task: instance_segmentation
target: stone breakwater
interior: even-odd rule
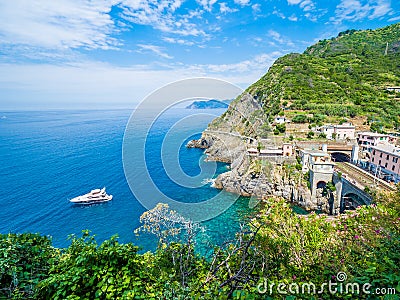
[[[231,163],[231,170],[221,174],[215,179],[214,187],[245,196],[254,196],[260,199],[265,199],[272,196],[282,197],[288,201],[305,208],[309,210],[320,210],[329,213],[329,197],[320,194],[314,202],[311,201],[311,194],[302,176],[301,172],[295,170],[293,161],[282,165],[273,163],[267,160],[251,157],[247,155],[246,144],[240,136],[229,133],[218,132],[209,132],[206,130],[200,139],[189,142],[188,147],[195,147],[204,148],[208,161],[217,161]]]

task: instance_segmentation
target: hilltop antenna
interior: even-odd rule
[[[383,55],[387,56],[388,50],[388,41],[386,44],[385,54]]]

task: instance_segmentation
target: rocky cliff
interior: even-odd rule
[[[399,117],[400,108],[397,93],[387,89],[388,86],[398,86],[400,82],[400,74],[396,63],[400,59],[399,36],[400,24],[395,24],[381,29],[361,31],[347,31],[339,34],[336,38],[320,41],[301,54],[289,54],[278,59],[263,77],[251,86],[230,104],[226,112],[218,118],[211,122],[199,141],[193,141],[191,146],[206,148],[207,159],[231,163],[231,171],[220,175],[215,182],[216,187],[247,196],[267,197],[271,195],[280,196],[313,209],[321,207],[325,211],[329,206],[329,197],[320,190],[313,204],[310,200],[310,193],[302,173],[286,166],[291,164],[270,162],[266,159],[253,159],[247,155],[247,148],[257,148],[266,141],[274,146],[281,146],[273,142],[272,125],[275,116],[284,115],[295,123],[296,116],[302,115],[305,123],[316,123],[328,120],[333,123],[344,117],[353,118],[357,116],[365,117],[366,123],[373,129],[386,128],[391,129],[399,127]]]

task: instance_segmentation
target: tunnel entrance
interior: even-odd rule
[[[350,162],[350,156],[344,153],[338,152],[334,152],[330,154],[332,155],[331,156],[333,160],[333,161],[338,162]]]
[[[366,204],[362,198],[356,194],[352,193],[348,193],[342,197],[341,212],[345,211],[346,210],[355,210],[357,207],[362,205],[366,205]]]

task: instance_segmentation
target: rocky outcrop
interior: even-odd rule
[[[311,199],[311,195],[309,189],[306,187],[298,184],[296,180],[285,175],[282,166],[271,164],[262,170],[257,170],[253,167],[261,162],[247,157],[239,158],[240,162],[236,162],[236,166],[229,171],[219,175],[214,182],[214,187],[225,190],[229,192],[235,193],[248,197],[252,196],[262,200],[272,196],[281,197],[289,201],[309,209],[308,205]]]
[[[197,140],[191,140],[187,143],[186,147],[189,148],[200,148],[204,149],[209,148],[209,141],[208,141],[205,139],[201,138]]]
[[[295,179],[300,177],[301,173],[297,171],[290,175],[293,170],[288,173],[288,169],[281,165],[265,159],[254,158],[247,155],[247,147],[257,147],[258,141],[256,140],[261,122],[260,114],[262,113],[259,105],[255,99],[249,95],[243,94],[240,98],[236,99],[231,105],[225,114],[213,121],[203,133],[201,139],[190,141],[186,147],[205,148],[206,160],[230,163],[231,165],[230,171],[220,174],[215,180],[213,186],[219,189],[249,197],[251,196],[260,199],[265,199],[272,196],[282,197],[291,202],[308,209],[317,209],[320,202],[323,202],[321,197],[317,199],[319,203],[312,203],[310,190],[305,186],[304,181]]]

